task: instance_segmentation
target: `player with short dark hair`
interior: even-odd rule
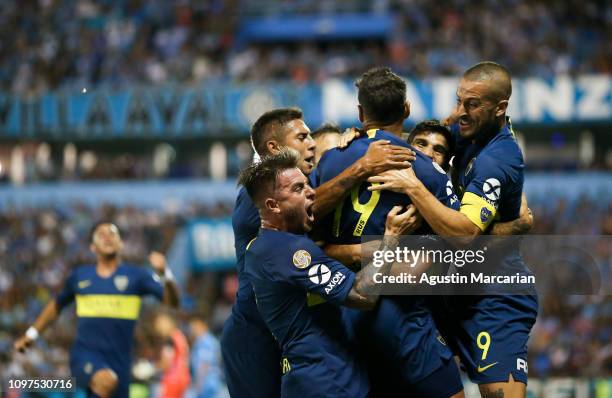
[[[457,106],[451,118],[453,132],[457,147],[453,162],[454,174],[462,204],[458,211],[441,205],[415,174],[408,170],[391,174],[395,177],[375,177],[370,180],[381,184],[373,189],[391,189],[408,194],[424,218],[438,235],[459,238],[467,244],[480,234],[490,233],[493,221],[512,221],[521,214],[524,161],[513,132],[510,120],[506,113],[512,91],[510,75],[507,69],[496,63],[488,61],[476,64],[463,74],[457,92]],[[448,339],[455,347],[472,381],[479,384],[482,396],[524,397],[526,393],[527,375],[527,342],[538,311],[537,295],[533,287],[524,295],[499,295],[457,296],[447,300],[447,312],[441,317],[447,322],[444,328]],[[532,275],[520,256],[518,247],[514,247],[500,258],[497,273]]]
[[[440,339],[431,314],[422,298],[415,296],[382,296],[376,309],[368,314],[346,311],[346,316],[359,341],[359,348],[366,351],[374,396],[433,396],[440,397],[463,396],[461,380],[451,352]],[[330,150],[322,158],[317,168],[318,183],[324,183],[338,174],[380,140],[387,140],[394,144],[410,148],[401,138],[404,120],[409,116],[409,105],[406,99],[406,86],[403,80],[387,68],[376,68],[365,72],[357,82],[359,103],[359,118],[366,133],[352,141],[347,148]],[[383,235],[386,215],[395,205],[408,206],[411,202],[408,196],[391,192],[372,192],[367,189],[371,186],[365,182],[353,188],[347,198],[339,202],[334,213],[329,215],[321,225],[324,235],[323,240],[329,243],[348,244],[359,243],[363,235]],[[417,157],[410,168],[425,181],[428,189],[445,206],[458,206],[458,200],[452,190],[452,186],[443,169],[422,153],[417,152]],[[427,232],[426,225],[420,232]]]
[[[354,398],[367,397],[369,392],[367,375],[355,354],[354,348],[343,326],[341,313],[338,306],[345,305],[363,309],[371,309],[378,299],[373,274],[388,274],[393,264],[385,264],[379,268],[371,263],[355,274],[340,263],[326,256],[320,248],[305,235],[313,227],[315,191],[308,185],[308,180],[298,167],[299,155],[288,148],[277,155],[263,157],[261,162],[246,169],[241,173],[240,183],[245,187],[258,209],[262,224],[259,234],[247,246],[245,264],[246,274],[254,289],[258,308],[268,327],[282,348],[283,358],[282,397],[317,397]],[[407,214],[398,214],[402,207],[395,206],[386,219],[382,250],[392,250],[397,245],[398,237],[410,224]],[[314,307],[312,301],[319,301]]]
[[[139,315],[142,296],[152,295],[173,307],[179,307],[178,290],[164,256],[157,252],[152,252],[149,259],[155,273],[146,268],[122,263],[120,257],[123,244],[118,228],[113,223],[103,222],[95,225],[92,231],[90,248],[97,258],[96,264],[78,267],[70,274],[58,296],[48,304],[24,336],[15,342],[15,349],[23,353],[68,304],[76,301],[77,328],[76,339],[72,348],[70,362],[71,372],[76,378],[78,386],[87,389],[89,396],[127,398],[129,394],[129,384],[131,376],[131,356],[134,328]]]
[[[312,132],[312,136],[316,143],[315,160],[315,165],[318,163],[322,155],[328,150],[336,147],[340,144],[342,136],[342,132],[338,126],[332,123],[325,123],[318,128]]]
[[[438,121],[439,120],[432,119],[420,122],[410,132],[407,140],[409,144],[433,160],[438,164],[446,171],[448,170],[450,158],[454,155],[454,143],[449,128]]]
[[[227,384],[231,395],[238,398],[251,397],[277,397],[280,393],[280,379],[281,375],[279,347],[268,330],[257,310],[252,287],[246,277],[244,270],[244,259],[247,244],[256,236],[261,224],[259,213],[243,186],[238,193],[232,217],[232,224],[234,233],[239,285],[236,300],[231,313],[224,326],[221,338],[221,347]],[[281,108],[264,113],[254,124],[251,133],[252,144],[260,156],[264,156],[278,153],[284,148],[292,148],[300,155],[299,168],[306,175],[310,174],[314,166],[314,157],[316,146],[309,129],[302,118],[302,112],[295,108]],[[394,167],[407,167],[414,158],[414,154],[411,150],[382,142],[372,148],[362,157],[358,159],[343,173],[319,188],[313,208],[314,214],[318,217],[332,210],[337,202],[346,195],[348,189],[371,176]]]

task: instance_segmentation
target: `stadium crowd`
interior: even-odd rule
[[[481,59],[495,59],[508,67],[513,76],[549,76],[553,74],[608,73],[612,71],[612,49],[609,26],[611,11],[609,3],[601,1],[592,2],[539,0],[535,1],[515,0],[467,2],[463,0],[446,1],[443,7],[435,2],[416,0],[343,1],[331,0],[322,2],[280,1],[251,2],[244,0],[173,1],[35,0],[20,1],[10,0],[0,10],[0,28],[3,39],[0,43],[3,65],[0,75],[0,89],[22,95],[37,95],[48,89],[141,83],[196,83],[210,79],[234,81],[264,81],[270,79],[288,79],[300,83],[335,77],[351,77],[374,65],[388,65],[404,76],[419,78],[458,74],[468,66]],[[385,40],[358,40],[329,43],[313,41],[257,44],[237,39],[242,19],[254,14],[279,16],[308,14],[337,15],[356,11],[392,14],[395,18],[393,33]]]
[[[75,328],[52,326],[27,357],[12,352],[12,344],[53,293],[58,291],[68,270],[75,265],[92,261],[87,242],[88,229],[98,219],[113,219],[122,231],[125,243],[124,256],[126,260],[144,264],[149,250],[166,251],[179,228],[194,216],[212,218],[230,215],[231,207],[222,203],[207,205],[194,203],[178,213],[166,211],[104,205],[93,210],[79,203],[60,207],[22,210],[4,210],[0,215],[0,362],[4,364],[0,369],[0,379],[13,375],[69,375],[68,352]],[[530,341],[530,374],[536,377],[557,376],[604,376],[612,373],[612,327],[609,322],[612,312],[612,301],[604,296],[571,296],[558,294],[540,296],[540,314]],[[571,202],[560,199],[555,202],[545,198],[529,198],[536,217],[535,234],[571,234],[612,235],[612,207],[587,198]],[[182,289],[182,313],[178,315],[182,329],[187,333],[190,316],[197,315],[209,320],[211,332],[218,334],[230,310],[237,286],[234,272],[210,272],[190,275]],[[156,307],[148,305],[136,334],[138,351],[135,357],[155,361],[156,351],[152,351],[150,321]],[[599,261],[608,262],[612,255],[608,246],[599,253]],[[61,322],[67,324],[75,322],[73,311],[65,311]],[[197,353],[205,358],[208,353],[199,348]],[[585,221],[576,224],[576,218]]]

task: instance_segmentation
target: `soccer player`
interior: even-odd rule
[[[415,296],[392,297],[383,295],[376,310],[366,316],[359,313],[347,311],[347,315],[360,342],[360,349],[367,349],[373,393],[383,397],[412,395],[422,397],[440,397],[463,396],[461,380],[450,351],[439,336],[431,315],[423,299]],[[410,148],[401,138],[404,120],[409,116],[405,82],[388,68],[375,68],[365,72],[357,82],[359,105],[359,118],[367,134],[355,139],[346,149],[330,149],[322,158],[317,168],[317,184],[324,183],[340,173],[379,140],[387,140],[394,144]],[[347,198],[339,202],[333,214],[329,215],[321,225],[325,233],[324,240],[329,243],[349,244],[359,243],[362,235],[380,235],[384,234],[386,214],[396,205],[406,206],[412,203],[407,195],[390,192],[368,192],[369,183],[365,182],[353,188]],[[443,206],[455,206],[459,203],[452,190],[452,186],[444,170],[423,154],[418,152],[411,168],[425,181],[427,188]],[[399,383],[393,384],[395,377]]]
[[[453,164],[462,204],[459,211],[442,206],[410,169],[369,179],[379,184],[371,189],[389,189],[408,194],[424,218],[437,234],[444,236],[457,237],[468,243],[480,234],[487,233],[494,220],[505,221],[516,219],[520,214],[524,164],[521,151],[516,142],[510,121],[506,113],[512,89],[510,74],[503,66],[492,62],[481,62],[468,69],[463,75],[457,90],[457,105],[452,118],[457,147]],[[448,339],[455,346],[471,380],[479,384],[482,397],[522,397],[526,396],[527,370],[527,344],[530,331],[536,319],[538,304],[536,292],[533,288],[529,294],[521,295],[458,296],[447,301]],[[498,273],[512,274],[519,272],[526,275],[531,273],[515,249],[500,259]]]
[[[240,181],[258,208],[262,224],[258,235],[247,246],[245,264],[246,273],[255,293],[257,306],[270,330],[282,348],[283,371],[281,397],[315,397],[356,398],[367,397],[369,392],[367,375],[354,354],[350,341],[343,326],[338,306],[345,305],[363,309],[371,309],[379,297],[373,289],[375,273],[388,274],[392,264],[385,264],[379,268],[370,263],[356,274],[325,255],[317,245],[305,235],[313,227],[315,191],[308,185],[308,180],[298,167],[299,157],[293,150],[286,150],[277,155],[264,157],[261,162],[246,169],[240,176]],[[404,229],[410,225],[406,214],[398,214],[402,207],[395,206],[386,219],[382,250],[393,250]],[[319,305],[311,306],[310,301],[319,301]]]
[[[142,296],[152,295],[173,307],[178,307],[179,300],[177,287],[164,257],[161,253],[154,252],[148,257],[154,272],[146,268],[121,263],[120,255],[123,244],[118,228],[113,223],[103,222],[96,224],[92,229],[90,250],[95,253],[97,259],[96,264],[78,267],[71,273],[65,282],[63,289],[55,299],[48,303],[34,323],[14,345],[16,350],[24,352],[37,338],[58,316],[62,309],[72,302],[76,301],[77,328],[76,339],[71,350],[70,367],[79,387],[87,389],[89,396],[127,398],[129,394],[131,355],[134,327],[139,315]]]
[[[230,316],[224,326],[221,338],[221,348],[225,373],[229,391],[232,397],[238,398],[255,397],[278,397],[280,393],[280,381],[281,373],[279,348],[262,319],[256,307],[253,290],[244,273],[244,257],[247,244],[257,235],[261,222],[256,208],[245,189],[240,188],[232,216],[239,283],[237,297]],[[262,156],[278,153],[283,148],[288,147],[297,151],[300,155],[299,169],[307,176],[314,168],[315,150],[316,146],[308,127],[304,122],[301,110],[294,108],[281,108],[264,113],[253,125],[251,131],[252,144],[257,153]],[[382,141],[372,147],[336,178],[319,188],[313,210],[316,215],[325,214],[333,209],[338,201],[346,195],[348,189],[372,176],[393,168],[407,167],[414,158],[414,154],[410,149],[392,145],[387,141]]]
[[[316,130],[312,132],[312,138],[314,139],[316,147],[315,154],[315,165],[318,163],[322,155],[328,150],[337,147],[340,143],[342,137],[342,133],[337,125],[329,123],[325,123]]]

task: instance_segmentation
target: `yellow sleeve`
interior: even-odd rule
[[[477,195],[471,192],[466,192],[463,197],[461,203],[460,212],[465,215],[479,228],[484,232],[495,217],[497,213],[497,209],[491,204]]]

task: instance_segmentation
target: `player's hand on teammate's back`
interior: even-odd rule
[[[340,137],[340,140],[338,144],[338,148],[344,148],[348,146],[354,139],[359,137],[362,133],[363,132],[359,129],[355,127],[350,127],[352,128],[347,128]]]
[[[164,274],[167,264],[166,257],[161,253],[156,251],[152,251],[149,256],[149,261],[154,270],[159,274]]]
[[[395,169],[407,168],[411,167],[411,162],[416,160],[416,153],[408,148],[393,145],[387,140],[380,140],[370,144],[366,153],[360,160],[367,171],[367,176],[374,176],[382,173],[388,170]]]
[[[403,206],[394,206],[389,212],[386,219],[385,230],[385,235],[396,235],[411,234],[422,225],[422,217],[414,205],[407,205],[405,212],[400,212],[403,210]]]
[[[33,341],[28,337],[24,335],[14,342],[14,349],[19,352],[23,353],[32,345]]]
[[[405,193],[406,189],[413,188],[420,183],[412,168],[407,168],[403,169],[393,169],[371,177],[367,181],[374,184],[367,188],[368,190],[373,191],[387,190],[400,193]]]

